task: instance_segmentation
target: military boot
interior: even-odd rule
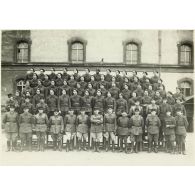
[[[96,152],[96,143],[97,145],[96,141],[93,141],[93,151]]]
[[[135,147],[135,153],[138,153],[138,150],[139,142],[136,142]]]
[[[106,139],[105,144],[105,149],[107,153],[109,149],[109,143]]]
[[[69,140],[67,140],[66,145],[66,152],[69,152],[70,148],[68,147],[70,147],[69,142]]]
[[[112,152],[116,151],[115,150],[115,144],[113,140],[112,142]]]
[[[24,141],[22,139],[20,147],[20,152],[23,152],[24,146]]]
[[[182,143],[181,147],[182,145],[182,154],[185,155],[186,155],[185,147],[185,143]]]
[[[58,150],[61,151],[62,151],[62,140],[58,140]]]
[[[155,143],[154,152],[157,153],[158,153],[158,143]]]
[[[78,150],[81,151],[81,140],[78,140]]]
[[[129,153],[128,152],[127,139],[125,139],[125,153]]]
[[[86,140],[84,140],[83,143],[83,150],[86,151],[87,151],[86,144]]]
[[[99,142],[96,142],[96,151],[99,152],[100,152],[99,146]]]
[[[31,152],[32,152],[32,142],[31,138],[28,142],[28,151]]]
[[[53,143],[53,150],[56,151],[57,147],[57,143],[56,138],[54,138]]]
[[[151,149],[152,143],[150,141],[148,144],[148,153],[151,153]]]
[[[118,152],[123,152],[123,139],[121,137],[120,142],[120,151]]]
[[[131,149],[130,153],[133,153],[134,151],[134,142],[131,142]]]
[[[7,141],[7,148],[6,152],[9,152],[11,150],[10,141]]]

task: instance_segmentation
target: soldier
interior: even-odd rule
[[[162,123],[163,133],[164,131],[165,139],[166,143],[165,144],[166,152],[172,152],[170,153],[174,154],[175,146],[174,147],[175,137],[175,130],[176,122],[174,117],[172,116],[171,115],[171,110],[167,110],[166,112],[166,116],[163,118]]]
[[[112,109],[115,114],[116,108],[116,101],[112,96],[110,92],[108,90],[107,94],[107,98],[105,100],[105,112],[107,112],[109,108],[113,108]]]
[[[62,94],[62,90],[66,90],[66,94],[70,96],[71,92],[71,89],[69,85],[68,87],[68,84],[66,80],[65,81],[64,79],[63,84],[62,86],[58,88],[58,95],[61,96]]]
[[[74,140],[76,133],[76,115],[74,114],[74,110],[70,108],[69,110],[69,114],[65,115],[64,122],[64,126],[66,138],[66,152],[69,152],[69,150],[73,150],[74,144]]]
[[[32,95],[33,91],[33,90],[30,86],[30,82],[28,79],[25,83],[25,87],[22,92],[22,96],[26,96],[25,95],[28,90]]]
[[[38,76],[38,80],[39,78],[42,82],[45,78],[45,70],[44,69],[40,69],[40,74]]]
[[[46,134],[48,127],[48,121],[49,123],[47,115],[44,112],[43,107],[39,107],[38,110],[38,114],[35,115],[35,125],[34,123],[35,129],[33,130],[35,130],[37,137],[37,151],[44,151],[45,144]]]
[[[82,97],[84,93],[84,90],[86,90],[82,88],[79,82],[78,84],[77,82],[76,86],[77,94]]]
[[[24,103],[26,98],[28,97],[30,101],[31,104],[32,102],[32,98],[33,98],[30,93],[31,92],[27,91],[23,99],[23,103]]]
[[[21,109],[22,110],[24,110],[25,107],[28,107],[28,112],[32,114],[34,114],[34,110],[33,106],[30,102],[30,100],[28,96],[25,98],[25,102],[23,104],[22,102]],[[23,113],[23,112],[22,111],[22,113]]]
[[[124,84],[124,89],[122,91],[123,96],[126,101],[128,101],[130,99],[131,95],[131,90],[130,92],[129,88],[127,84]]]
[[[142,82],[143,91],[144,90],[148,90],[149,88],[150,84],[152,88],[152,85],[150,83],[150,81],[148,77],[143,84]]]
[[[146,127],[148,134],[148,152],[150,153],[152,149],[153,141],[154,143],[154,150],[156,154],[158,151],[158,143],[159,133],[159,129],[161,125],[161,124],[160,120],[156,114],[156,109],[152,109],[151,112],[152,113],[148,115],[146,119]]]
[[[142,72],[142,77],[140,78],[140,82],[143,87],[144,83],[148,82],[149,81],[148,74],[147,72]],[[148,80],[148,81],[147,82],[147,80]],[[145,90],[145,89],[144,88],[144,90]]]
[[[10,110],[10,106],[13,105],[14,107],[17,106],[18,102],[15,100],[14,99],[14,98],[12,94],[8,94],[8,100],[6,102],[6,111],[9,111]]]
[[[175,135],[176,133],[176,138],[177,150],[180,155],[182,153],[184,156],[186,153],[185,148],[185,144],[186,132],[189,124],[188,123],[186,116],[182,114],[182,110],[179,108],[175,111],[177,112],[177,116],[175,117],[176,125],[176,130]]]
[[[23,99],[21,95],[19,90],[16,90],[14,98],[15,102],[16,100],[15,111],[20,114],[21,112],[21,108],[20,110]]]
[[[154,98],[155,94],[154,89],[153,91],[152,85],[149,85],[148,88],[148,93],[151,98]]]
[[[134,77],[132,85],[132,89],[134,92],[137,88],[139,84],[140,85],[139,81],[137,76],[135,77]]]
[[[58,109],[61,114],[62,117],[64,118],[67,113],[68,115],[69,108],[71,107],[70,98],[65,89],[62,90],[62,94],[58,99]]]
[[[73,71],[74,80],[77,82],[81,81],[80,80],[80,77],[78,73],[78,69],[75,68]]]
[[[19,133],[21,140],[21,151],[23,151],[23,148],[26,143],[26,147],[27,146],[29,151],[32,151],[32,131],[34,124],[34,119],[33,115],[29,112],[29,108],[28,106],[24,106],[23,111],[24,109],[24,113],[20,114],[19,119]]]
[[[85,90],[87,87],[87,82],[85,82],[85,80],[84,76],[81,76],[80,78],[80,82],[79,83],[82,89]]]
[[[159,92],[161,97],[164,98],[166,97],[166,92],[162,85],[160,85],[158,91]]]
[[[95,81],[98,82],[101,80],[100,68],[99,70],[97,67],[96,72],[94,75]]]
[[[116,83],[112,83],[112,86],[109,90],[113,98],[118,99],[119,94],[120,92],[120,90],[117,86],[116,88]]]
[[[175,98],[174,100],[172,92],[168,91],[167,94],[167,103],[172,106],[172,109],[175,103]]]
[[[48,107],[48,117],[52,116],[54,114],[54,110],[57,108],[58,104],[58,100],[57,96],[54,95],[54,92],[51,88],[50,93],[50,94],[47,98],[46,103]]]
[[[71,75],[70,78],[69,82],[68,80],[68,84],[70,87],[70,95],[72,95],[73,89],[77,88],[76,87],[76,83],[77,84],[76,80],[75,80],[73,75]]]
[[[67,68],[63,68],[62,79],[68,81],[70,79],[70,75],[66,72],[68,72]]]
[[[102,84],[106,90],[108,86],[108,82],[106,80],[105,82],[105,77],[102,73],[101,78],[101,79],[98,83],[99,89]]]
[[[98,86],[98,82],[96,81],[95,80],[94,76],[91,76],[91,81],[90,82],[95,90],[97,90]]]
[[[55,80],[56,87],[58,88],[62,86],[63,86],[63,82],[62,75],[63,74],[59,73],[58,72],[57,77]]]
[[[134,92],[133,91],[132,96],[128,101],[128,108],[132,108],[130,107],[136,104],[135,103],[138,99],[136,92]]]
[[[102,138],[103,126],[103,115],[99,114],[99,110],[95,108],[94,113],[91,117],[90,122],[91,120],[91,126],[90,133],[91,137],[93,140],[94,147],[94,151],[100,152],[99,148],[99,144]]]
[[[51,84],[48,88],[48,90],[49,94],[48,93],[47,96],[48,98],[48,95],[50,95],[50,90],[53,90],[54,94],[57,95],[57,88],[55,84],[55,81],[53,80],[51,80]]]
[[[89,95],[94,97],[96,93],[96,91],[94,87],[93,87],[91,83],[88,83],[88,87],[87,90],[89,91]]]
[[[154,99],[151,100],[151,104],[149,104],[146,108],[146,112],[147,116],[149,114],[151,114],[151,110],[154,109],[156,110],[156,114],[158,117],[159,113],[159,106],[157,105],[156,104]]]
[[[120,71],[118,70],[117,69],[115,73],[116,73],[115,79],[117,84],[118,82],[119,84],[120,87],[119,88],[121,89],[122,82],[122,78],[120,74]]]
[[[38,112],[38,108],[41,107],[43,108],[43,112],[47,114],[48,114],[48,106],[45,102],[45,101],[44,97],[41,97],[40,100],[41,101],[37,104],[36,109],[36,115]]]
[[[52,80],[56,80],[57,77],[55,72],[55,68],[51,68],[51,72],[49,76],[49,79]]]
[[[37,89],[36,94],[37,95],[34,95],[32,100],[34,112],[36,112],[36,108],[38,103],[39,103],[41,98],[45,99],[44,98],[44,95],[40,93],[40,89]]]
[[[100,88],[102,96],[105,98],[107,93],[107,90],[103,84],[100,84]]]
[[[79,152],[81,149],[81,145],[82,139],[83,137],[83,150],[85,151],[87,150],[86,146],[86,142],[88,142],[88,137],[89,129],[90,125],[89,116],[85,114],[85,110],[83,107],[80,112],[82,114],[78,115],[77,119],[76,124],[78,143],[78,148]]]
[[[155,74],[151,77],[150,81],[151,79],[151,84],[158,83],[159,77],[158,71],[154,71],[153,74]]]
[[[82,105],[82,100],[81,96],[78,95],[77,93],[78,93],[76,89],[74,89],[73,92],[73,94],[70,98],[71,108],[75,111],[73,112],[77,115],[79,112]]]
[[[180,98],[177,98],[176,101],[175,105],[173,107],[173,116],[176,116],[177,110],[180,109],[182,110],[183,115],[187,116],[186,115],[186,110],[183,104],[182,103]]]
[[[59,151],[62,151],[62,134],[64,130],[64,125],[62,116],[59,115],[59,111],[60,110],[56,109],[55,108],[54,115],[50,117],[49,122],[49,127],[51,134],[51,136],[53,140],[53,150],[56,151],[58,147]]]
[[[6,134],[7,142],[7,152],[11,150],[12,151],[16,150],[16,143],[18,135],[18,117],[19,117],[18,113],[15,112],[15,107],[14,105],[10,105],[9,112],[6,112],[4,116],[3,117],[2,124],[3,122],[3,128]]]
[[[162,97],[159,92],[160,91],[156,91],[154,98],[157,105],[160,105],[162,102]]]
[[[125,153],[128,153],[127,143],[127,139],[130,134],[130,129],[129,131],[130,125],[130,120],[127,115],[127,112],[123,110],[121,114],[122,116],[119,117],[117,121],[117,134],[119,137],[120,143],[119,141],[120,145],[120,152],[123,152],[123,140],[125,144]]]
[[[89,116],[91,116],[92,112],[93,101],[93,97],[91,97],[88,90],[86,90],[85,93],[84,97],[82,97],[82,109],[84,109],[86,114]]]
[[[131,106],[129,110],[129,113],[130,117],[135,114],[135,110],[138,109],[139,111],[139,113],[142,117],[143,115],[143,108],[144,107],[140,106],[140,104],[139,100],[136,100],[135,103],[135,105]]]
[[[179,98],[182,103],[185,101],[185,97],[184,96],[181,92],[180,88],[177,87],[176,89],[176,93],[172,96],[176,99],[178,99]]]
[[[116,115],[119,116],[122,114],[122,111],[128,112],[128,108],[127,101],[123,98],[123,94],[121,92],[119,95],[119,98],[116,102]]]
[[[107,74],[105,76],[105,81],[109,82],[107,83],[112,82],[112,79],[111,70],[109,69],[106,70]]]
[[[45,90],[44,93],[46,100],[49,92],[48,91],[51,84],[51,80],[50,82],[49,77],[46,73],[44,79],[42,83],[44,87]]]
[[[93,98],[93,110],[99,109],[98,110],[102,115],[104,110],[105,105],[105,101],[103,96],[102,95],[101,91],[99,90],[97,90],[97,94],[96,97]]]
[[[109,148],[109,138],[111,139],[112,143],[112,150],[114,153],[116,141],[116,135],[115,137],[117,128],[116,119],[116,115],[113,111],[113,108],[109,107],[108,110],[108,111],[104,116],[104,135],[103,135],[106,139],[105,147],[106,151],[107,152]]]
[[[37,80],[38,83],[37,88],[36,86],[33,90],[33,95],[35,95],[38,88],[40,91],[40,93],[44,95],[44,91],[45,91],[43,84],[42,86],[42,81],[41,80]]]
[[[30,87],[33,88],[37,87],[38,83],[38,79],[36,78],[38,78],[36,73],[33,73],[33,77],[31,81],[30,79]]]
[[[142,150],[142,137],[144,125],[144,120],[142,116],[140,114],[140,110],[137,108],[135,108],[134,112],[136,113],[132,116],[131,116],[130,120],[130,124],[131,130],[130,128],[131,136],[131,153],[133,153],[134,151],[134,142],[135,144],[135,151],[137,154],[138,152],[138,148],[139,148],[141,152]]]
[[[83,75],[85,83],[86,82],[87,83],[91,81],[91,77],[89,68],[85,69],[85,74]]]
[[[140,84],[138,84],[137,87],[137,89],[133,91],[137,94],[137,97],[141,97],[142,98],[144,94],[144,92]]]

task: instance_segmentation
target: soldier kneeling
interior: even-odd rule
[[[49,125],[52,139],[53,139],[53,148],[55,152],[58,147],[59,151],[62,151],[62,139],[64,127],[63,119],[62,116],[59,115],[59,111],[56,109],[55,108],[54,115],[50,117],[49,121]]]
[[[116,135],[115,137],[116,131],[116,116],[114,112],[113,114],[113,110],[114,109],[110,108],[109,107],[107,115],[106,113],[104,117],[104,136],[106,139],[105,147],[107,152],[109,148],[110,143],[109,145],[109,138],[111,139],[112,143],[112,151],[114,151],[115,147],[114,149],[116,142]]]
[[[135,144],[135,151],[137,154],[138,152],[138,147],[139,145],[142,146],[142,136],[144,125],[144,120],[142,116],[140,114],[139,108],[138,110],[137,108],[133,111],[135,112],[135,116],[134,114],[130,119],[131,133],[131,153],[133,153],[134,151],[134,142]]]

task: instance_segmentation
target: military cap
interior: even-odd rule
[[[85,108],[81,108],[80,111],[81,112],[85,111]]]
[[[60,111],[56,108],[55,110],[54,108],[54,112],[58,112]]]
[[[134,111],[136,112],[138,112],[141,111],[137,108],[136,107]]]
[[[40,107],[39,105],[38,110],[44,110],[44,109],[41,105]]]
[[[166,92],[172,95],[174,94],[170,91]]]

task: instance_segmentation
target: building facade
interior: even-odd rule
[[[185,95],[190,97],[194,93],[193,89],[194,51],[193,34],[193,30],[21,30],[19,31],[14,30],[10,31],[2,31],[1,62],[1,76],[2,80],[1,91],[2,105],[6,101],[8,93],[14,93],[17,88],[21,90],[25,84],[22,79],[22,75],[25,75],[28,70],[33,66],[38,72],[41,67],[48,71],[52,67],[61,72],[63,67],[67,67],[71,72],[75,67],[83,71],[87,67],[93,70],[99,67],[103,73],[108,67],[113,70],[125,70],[130,73],[133,70],[137,70],[138,76],[143,71],[147,71],[150,75],[155,70],[159,71],[167,91],[175,92],[176,87],[179,86]]]

